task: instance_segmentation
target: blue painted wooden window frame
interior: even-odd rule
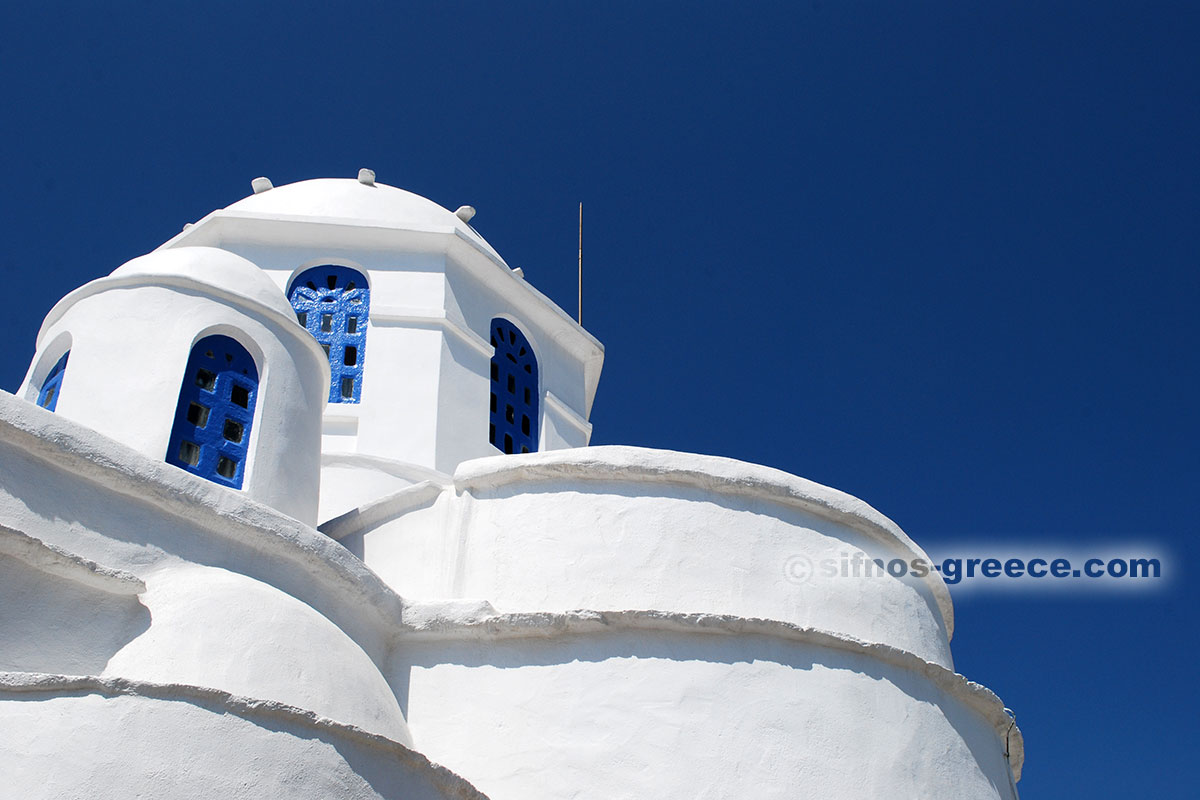
[[[254,360],[242,345],[232,338],[224,335],[211,335],[200,340],[192,347],[181,388],[166,457],[167,462],[216,483],[238,489],[242,487],[259,384],[258,371]]]
[[[365,345],[369,313],[370,293],[366,278],[358,271],[344,266],[326,265],[307,269],[294,279],[288,293],[288,298],[297,316],[297,321],[315,337],[329,357],[331,372],[329,403],[360,403],[365,357]]]
[[[36,404],[54,413],[57,404],[70,351],[67,351],[54,365],[45,379],[39,392]]]
[[[539,414],[538,367],[532,346],[517,326],[507,319],[498,317],[491,320],[490,339],[495,351],[491,360],[491,380],[489,442],[506,454],[537,452]]]

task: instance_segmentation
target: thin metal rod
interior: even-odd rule
[[[582,201],[579,204],[579,219],[578,262],[578,323],[582,326],[582,214]]]

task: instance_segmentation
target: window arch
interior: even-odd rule
[[[238,489],[242,486],[259,382],[257,368],[253,359],[243,346],[229,336],[213,335],[201,339],[192,348],[181,388],[166,457],[167,462],[211,481]]]
[[[495,349],[491,362],[491,384],[489,442],[507,454],[537,452],[538,432],[538,366],[532,347],[522,332],[508,319],[496,318],[491,321],[491,343]]]
[[[365,353],[366,328],[368,323],[370,292],[366,279],[360,272],[345,266],[325,265],[306,270],[294,279],[287,296],[296,313],[298,322],[316,338],[329,357],[331,370],[329,403],[356,403],[360,401]]]
[[[37,398],[37,404],[51,412],[55,411],[69,355],[69,350],[54,365],[43,382]]]

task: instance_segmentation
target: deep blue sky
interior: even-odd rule
[[[1028,742],[1024,797],[1186,796],[1195,790],[1189,767],[1199,746],[1197,587],[1197,443],[1200,172],[1200,17],[1194,4],[1074,2],[478,3],[363,3],[339,11],[305,4],[39,4],[32,10],[0,9],[1,164],[8,347],[0,354],[0,387],[13,392],[27,368],[40,318],[67,291],[156,246],[202,215],[243,197],[258,174],[283,182],[375,169],[379,178],[449,206],[476,205],[475,227],[534,284],[569,310],[575,303],[576,203],[585,202],[585,324],[608,348],[593,418],[596,444],[625,443],[726,455],[781,468],[863,497],[938,555],[1004,541],[1055,548],[1129,539],[1168,545],[1175,579],[1166,590],[1141,596],[985,594],[958,596],[957,669],[993,689],[1015,710]]]

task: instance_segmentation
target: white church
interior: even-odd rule
[[[277,187],[260,177],[248,197],[211,213],[156,249],[69,293],[46,314],[26,378],[16,393],[0,395],[0,798],[454,798],[611,800],[615,798],[1016,798],[1023,757],[1022,735],[996,695],[952,669],[953,607],[941,577],[825,576],[808,567],[848,553],[908,560],[926,556],[896,524],[859,499],[772,468],[716,457],[624,446],[590,447],[590,415],[605,350],[595,338],[526,281],[470,226],[473,208],[450,211],[361,171],[357,179],[317,179]]]

